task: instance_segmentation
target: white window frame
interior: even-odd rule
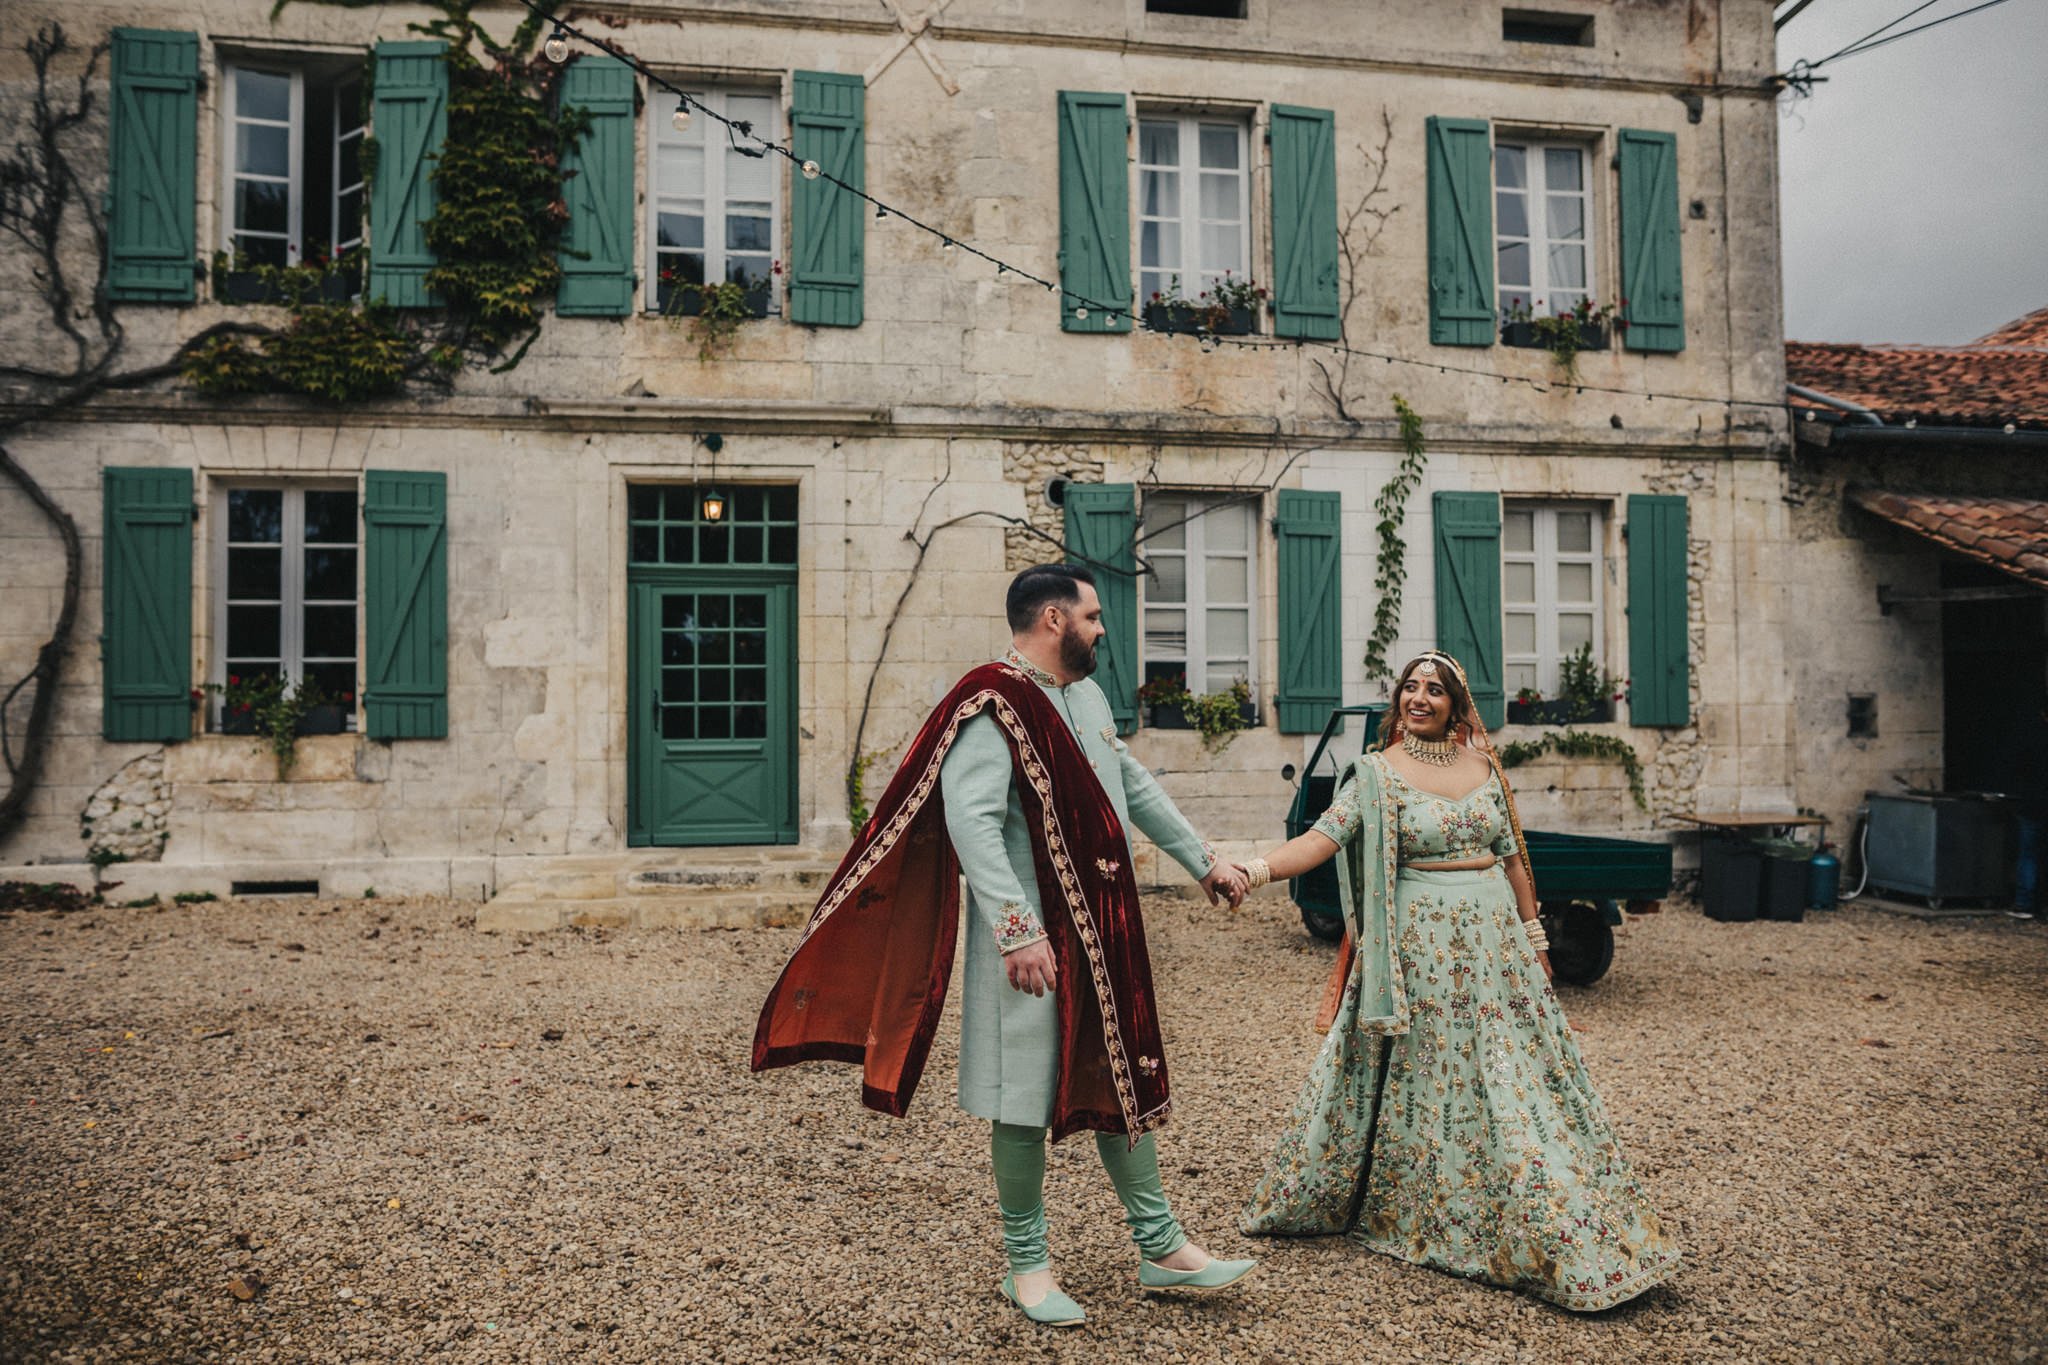
[[[1567,311],[1581,295],[1597,301],[1596,219],[1593,193],[1594,147],[1584,140],[1527,138],[1507,134],[1495,139],[1490,171],[1494,196],[1496,298],[1503,321],[1509,316],[1508,293],[1526,290],[1533,316],[1555,315]],[[1550,281],[1549,196],[1553,194],[1577,196],[1581,202],[1581,238],[1559,240],[1583,247],[1585,264],[1583,286],[1553,286]],[[1581,158],[1580,190],[1551,190],[1548,185],[1547,153],[1552,150],[1569,151]],[[1500,278],[1501,246],[1518,242],[1528,245],[1531,276],[1527,285],[1505,285]],[[1519,148],[1523,153],[1527,185],[1518,189],[1500,185],[1499,154],[1501,147]],[[1522,195],[1525,200],[1526,235],[1507,234],[1501,230],[1500,199],[1506,195]],[[1556,288],[1565,289],[1571,298],[1562,309],[1556,306]]]
[[[1504,523],[1502,545],[1503,674],[1510,699],[1526,684],[1516,682],[1518,668],[1534,668],[1535,688],[1548,700],[1560,696],[1561,665],[1567,653],[1559,643],[1558,619],[1561,612],[1589,612],[1592,657],[1596,667],[1606,668],[1604,619],[1607,564],[1606,542],[1607,506],[1595,502],[1507,499],[1502,507],[1504,518],[1525,514],[1531,516],[1531,550],[1511,551]],[[1560,603],[1557,594],[1557,566],[1565,563],[1589,565],[1592,588],[1591,603]],[[1590,515],[1589,550],[1566,552],[1558,550],[1557,519],[1560,513]],[[1534,615],[1534,652],[1513,650],[1506,617],[1520,610]],[[1517,564],[1531,565],[1535,600],[1509,599],[1508,567]]]
[[[284,235],[287,265],[297,265],[303,240],[302,231],[304,184],[305,82],[303,70],[284,64],[247,60],[227,63],[223,68],[222,205],[222,248],[233,255],[240,235],[271,239],[279,234],[263,231],[239,232],[236,223],[237,204],[236,185],[241,180],[278,184],[278,177],[241,172],[238,168],[238,129],[244,122],[256,126],[288,129],[287,223]],[[245,72],[288,78],[290,84],[288,121],[282,123],[269,119],[243,118],[239,111],[239,75]]]
[[[1132,200],[1137,227],[1133,239],[1141,306],[1150,303],[1151,291],[1143,283],[1148,272],[1161,277],[1156,287],[1164,291],[1177,275],[1183,296],[1192,300],[1214,284],[1200,267],[1187,268],[1189,260],[1200,262],[1203,223],[1232,221],[1239,230],[1239,258],[1224,269],[1240,282],[1251,280],[1252,220],[1249,120],[1241,116],[1139,111],[1139,134],[1133,156]],[[1205,220],[1201,213],[1200,188],[1204,177],[1234,176],[1238,183],[1239,217],[1235,220]],[[1144,227],[1157,221],[1178,223],[1181,248],[1179,268],[1144,264]],[[1235,172],[1203,169],[1200,164],[1200,134],[1204,127],[1230,129],[1237,139],[1237,167]],[[1172,217],[1145,214],[1144,182],[1147,171],[1174,171],[1179,177],[1178,216]],[[1176,124],[1181,161],[1177,166],[1144,161],[1144,123]]]
[[[346,184],[341,180],[343,145],[354,140],[358,145],[358,174],[365,167],[359,150],[368,133],[368,111],[363,99],[363,82],[360,76],[349,76],[337,81],[331,93],[334,145],[331,158],[331,204],[330,219],[333,235],[331,250],[333,257],[364,245],[363,227],[366,220],[367,184],[362,178]],[[342,116],[342,91],[352,84],[358,89],[358,125],[344,131]],[[352,191],[357,194],[358,212],[351,226],[353,235],[343,236],[341,198]]]
[[[1179,548],[1162,548],[1151,540],[1141,508],[1137,551],[1141,562],[1183,557],[1186,564],[1184,601],[1177,603],[1151,601],[1152,574],[1140,574],[1138,683],[1143,683],[1148,664],[1179,662],[1188,692],[1198,695],[1206,693],[1211,660],[1207,638],[1208,609],[1242,609],[1246,615],[1246,648],[1242,673],[1256,697],[1258,687],[1260,588],[1258,556],[1260,521],[1258,504],[1200,490],[1155,489],[1146,492],[1147,507],[1158,501],[1178,501],[1187,505],[1187,519],[1181,523],[1185,543]],[[1245,602],[1209,602],[1206,564],[1215,557],[1245,560]],[[1155,653],[1149,642],[1148,617],[1155,610],[1183,612],[1185,627],[1184,651],[1179,656]],[[1226,510],[1245,519],[1245,545],[1243,551],[1208,548],[1208,529],[1218,511],[1201,509],[1225,502],[1235,502]]]
[[[211,547],[213,647],[209,651],[208,679],[217,689],[226,685],[229,607],[237,605],[276,605],[281,614],[278,665],[280,674],[297,684],[304,679],[304,613],[306,606],[349,605],[355,609],[356,638],[353,662],[359,682],[363,668],[363,552],[362,489],[349,481],[289,481],[257,479],[225,479],[210,489],[210,510],[214,520]],[[230,542],[229,496],[241,491],[275,491],[283,494],[280,534],[280,599],[229,599],[229,549],[241,546],[268,546],[273,542]],[[353,600],[305,599],[304,573],[306,547],[304,492],[349,492],[356,497],[356,524],[353,542],[321,542],[317,549],[354,549],[357,571]],[[215,690],[209,704],[209,727],[219,731],[224,697]],[[360,698],[360,686],[351,689],[358,704],[343,706],[346,727],[353,731]],[[314,664],[345,662],[329,658],[316,658]]]
[[[657,311],[660,269],[659,218],[664,198],[673,200],[695,197],[665,192],[659,177],[659,151],[662,145],[675,145],[671,122],[679,101],[675,93],[654,89],[647,101],[644,308]],[[704,148],[704,182],[703,196],[705,275],[707,283],[725,279],[726,129],[714,119],[698,111],[692,122],[702,141],[686,144]],[[686,89],[691,99],[724,116],[729,113],[727,101],[735,97],[769,100],[772,110],[769,128],[755,127],[755,134],[772,142],[783,139],[780,93],[766,87],[733,86]],[[779,167],[781,159],[770,154],[769,204],[771,265],[783,259],[784,177]],[[769,313],[781,312],[780,291],[773,288],[771,279]]]
[[[287,62],[249,58],[222,63],[221,207],[219,212],[221,248],[233,255],[240,235],[275,238],[271,232],[237,232],[235,184],[244,179],[278,184],[280,178],[239,171],[237,128],[243,123],[288,129],[287,226],[284,235],[287,265],[298,265],[304,256],[304,212],[307,193],[305,155],[307,82],[305,69]],[[361,211],[352,226],[355,235],[342,237],[340,196],[352,190],[366,192],[365,182],[341,183],[341,146],[350,140],[361,141],[368,133],[368,109],[359,107],[357,126],[343,130],[341,114],[341,89],[348,84],[362,85],[358,75],[338,77],[329,91],[332,137],[330,152],[329,216],[332,256],[363,244]],[[238,108],[238,75],[245,71],[288,78],[290,85],[288,121],[243,119]]]

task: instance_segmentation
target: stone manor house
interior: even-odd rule
[[[1811,755],[1794,744],[1788,656],[1805,638],[1791,611],[1771,9],[1766,0],[1545,0],[1547,11],[1409,0],[637,0],[566,15],[720,111],[900,211],[886,216],[778,156],[761,157],[626,64],[574,43],[565,95],[591,113],[567,197],[576,252],[533,348],[507,373],[465,370],[449,394],[330,406],[287,397],[208,398],[175,381],[109,394],[8,437],[8,446],[85,533],[83,619],[63,674],[50,757],[27,819],[0,839],[0,875],[82,876],[95,850],[128,896],[266,885],[496,899],[484,923],[648,922],[794,905],[845,846],[856,792],[877,793],[924,713],[962,671],[1003,648],[1002,591],[1012,571],[1071,551],[1106,567],[1106,689],[1139,754],[1226,852],[1270,843],[1328,708],[1384,695],[1363,664],[1382,609],[1387,660],[1437,643],[1463,657],[1503,742],[1556,728],[1508,723],[1517,693],[1556,698],[1580,649],[1626,698],[1579,730],[1622,738],[1641,759],[1643,804],[1611,760],[1546,755],[1517,772],[1529,824],[1660,837],[1688,810],[1791,810]],[[112,292],[139,361],[217,322],[282,314],[235,298],[203,267],[219,250],[286,265],[314,241],[368,244],[365,296],[429,308],[420,220],[445,124],[446,68],[419,6],[79,3],[12,7],[5,98],[22,100],[20,36],[46,17],[112,49],[79,162],[110,215]],[[55,539],[24,498],[0,484],[0,666],[19,677],[50,630],[64,565]],[[339,706],[327,733],[302,737],[287,776],[204,686],[266,673],[316,681]],[[742,282],[752,315],[712,352],[662,311],[683,284]],[[1243,681],[1248,727],[1215,749],[1163,693],[1222,694]],[[1537,321],[1582,305],[1604,322],[1568,374]],[[44,330],[17,308],[1,341],[14,358],[42,348]],[[1420,466],[1407,453],[1396,397],[1419,418]],[[508,35],[524,11],[486,3],[478,19]],[[1052,293],[949,242],[1063,286]]]

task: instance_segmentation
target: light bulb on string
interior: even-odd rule
[[[806,180],[816,180],[821,175],[821,168],[816,161],[807,159],[801,163],[801,172]]]
[[[570,46],[568,35],[558,26],[546,40],[543,47],[546,58],[551,62],[558,65],[566,62],[570,54]]]
[[[1085,320],[1089,317],[1088,309],[1084,306],[1077,306],[1074,312],[1074,316],[1079,320]]]
[[[687,131],[691,123],[692,117],[686,104],[679,103],[672,117],[672,125],[675,131],[679,133]]]
[[[888,215],[887,209],[877,203],[875,214],[875,220],[880,221],[886,219]]]

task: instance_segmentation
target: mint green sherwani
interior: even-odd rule
[[[1036,997],[1009,985],[1002,950],[1025,945],[1044,935],[1031,838],[1015,788],[1011,752],[995,720],[985,712],[962,726],[941,767],[941,782],[949,834],[968,887],[958,1094],[961,1106],[975,1116],[1003,1123],[1042,1128],[1050,1122],[1057,1057],[1057,1027],[1054,996]],[[1199,881],[1213,867],[1215,855],[1117,735],[1109,702],[1097,683],[1085,679],[1063,688],[1013,652],[1002,660],[1038,681],[1070,727],[1127,830],[1134,825]]]

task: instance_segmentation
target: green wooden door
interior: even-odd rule
[[[702,519],[703,489],[637,488],[630,491],[629,842],[632,846],[783,844],[796,843],[796,681],[795,576],[796,489],[725,489],[725,510],[716,525]]]

